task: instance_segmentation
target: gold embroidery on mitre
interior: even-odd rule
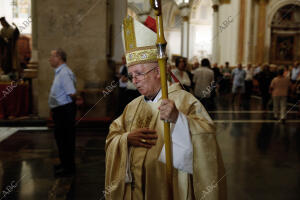
[[[127,51],[126,56],[127,66],[129,67],[133,65],[146,63],[155,62],[157,61],[157,48],[154,46],[150,46],[146,47],[140,47],[130,50],[132,51]]]
[[[126,52],[131,50],[135,48],[136,48],[136,40],[134,28],[134,22],[132,17],[129,16],[125,18],[123,22],[124,26],[124,35],[126,50]]]

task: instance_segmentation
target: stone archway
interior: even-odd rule
[[[214,1],[206,0],[196,0],[198,1],[193,1],[191,9],[190,18],[190,34],[189,38],[190,38],[189,52],[191,61],[195,61],[192,58],[200,60],[203,58],[208,58],[212,61],[212,52],[213,40],[217,40],[213,34],[213,10],[212,6]]]
[[[271,1],[269,5],[268,6],[266,24],[266,31],[265,46],[266,52],[269,52],[271,48],[271,29],[272,21],[275,15],[279,9],[287,5],[291,5],[300,6],[300,0],[291,0],[279,1],[275,0],[277,1]],[[270,55],[269,53],[265,53],[265,55],[264,60],[268,62],[270,61]]]
[[[282,7],[277,11],[273,17],[271,25],[271,38],[270,59],[270,63],[279,64],[292,64],[296,60],[300,59],[300,29],[300,25],[299,27],[300,22],[299,18],[300,14],[300,6],[298,6],[293,4],[289,4]]]

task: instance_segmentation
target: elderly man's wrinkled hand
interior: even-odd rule
[[[151,130],[147,128],[139,128],[141,129],[137,129],[128,134],[127,138],[127,142],[129,146],[139,147],[150,148],[155,145],[158,137],[155,130]]]
[[[174,102],[174,101],[168,99],[164,99],[161,104],[159,108],[160,112],[160,119],[168,122],[175,123],[176,123],[179,113]]]

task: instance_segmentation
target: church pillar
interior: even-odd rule
[[[32,32],[31,37],[32,35],[32,56],[30,62],[36,62],[38,61],[37,42],[37,18],[36,11],[37,13],[36,6],[37,0],[32,0],[31,3],[31,20]]]
[[[181,35],[181,55],[184,57],[188,58],[189,54],[189,21],[189,17],[190,11],[189,4],[183,4],[179,7],[180,11],[180,14],[182,18]]]
[[[243,63],[244,52],[244,48],[245,32],[245,27],[246,5],[246,1],[244,0],[240,0],[240,6],[239,29],[237,53],[237,63]]]
[[[32,32],[31,36],[32,44],[31,55],[31,59],[27,66],[28,68],[24,70],[24,77],[31,78],[32,82],[31,81],[32,93],[32,113],[37,115],[38,111],[38,92],[37,94],[38,88],[38,83],[37,76],[39,64],[38,63],[38,49],[37,36],[38,38],[37,31],[37,0],[31,0],[31,18],[30,16],[31,22]]]
[[[48,97],[54,76],[54,71],[49,62],[49,58],[51,50],[61,47],[65,50],[68,56],[67,64],[75,75],[77,80],[76,85],[77,92],[85,95],[85,105],[90,106],[92,104],[93,108],[84,118],[100,117],[107,116],[112,95],[106,96],[101,101],[101,103],[97,103],[99,99],[103,97],[103,92],[106,87],[112,83],[111,81],[113,70],[107,67],[107,50],[106,46],[108,41],[106,37],[108,33],[107,26],[107,12],[110,12],[107,7],[108,1],[99,1],[92,4],[88,4],[84,1],[77,1],[73,4],[71,10],[69,4],[64,1],[58,0],[45,1],[35,0],[37,18],[36,22],[37,27],[37,36],[38,58],[39,66],[37,82],[38,104],[38,113],[40,117],[47,118],[49,117]],[[120,41],[119,47],[122,52],[122,44]],[[81,116],[88,111],[82,110]],[[121,38],[121,32],[117,37]]]
[[[259,0],[259,7],[258,24],[257,31],[256,50],[256,59],[255,59],[257,64],[261,64],[264,62],[265,46],[265,34],[266,16],[266,10],[267,0]]]
[[[114,0],[111,2],[112,10],[112,19],[110,20],[114,23],[111,23],[112,29],[113,34],[110,37],[110,39],[112,43],[112,60],[119,62],[121,62],[121,59],[124,53],[123,48],[122,42],[121,27],[123,20],[126,17],[127,13],[127,1],[123,0],[122,1],[118,0]]]
[[[212,37],[213,35],[212,44],[212,62],[215,63],[219,61],[219,50],[218,46],[219,42],[219,37],[213,37],[216,36],[218,34],[219,18],[219,2],[218,0],[213,2],[214,3],[212,7],[213,9],[213,32]]]
[[[249,17],[248,30],[248,40],[247,47],[246,47],[248,51],[247,52],[247,63],[253,63],[254,61],[254,35],[255,13],[255,5],[253,1],[250,1],[249,4],[250,4],[249,7],[250,11],[249,11],[247,16]]]

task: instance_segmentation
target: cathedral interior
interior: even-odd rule
[[[156,17],[149,0],[53,0],[49,1],[27,0],[0,0],[0,179],[0,200],[83,199],[105,199],[106,188],[105,183],[105,144],[110,124],[118,117],[133,94],[121,95],[120,69],[124,64],[124,56],[122,24],[125,17],[129,16],[144,24]],[[202,59],[209,59],[215,80],[201,92],[205,97],[199,98],[216,126],[216,136],[225,165],[228,200],[300,200],[300,0],[161,0],[165,38],[167,42],[166,53],[168,57],[167,65],[172,69],[177,68],[176,59],[184,59],[189,76]],[[61,47],[68,55],[67,64],[76,77],[76,141],[75,152],[76,176],[56,177],[53,172],[53,165],[59,164],[58,151],[53,134],[55,125],[48,102],[55,73],[49,63],[51,51]],[[266,79],[258,74],[267,66],[273,76],[271,80],[276,77],[276,71],[284,67],[284,74],[291,82],[286,99],[286,107],[281,118],[273,117],[274,101],[269,91],[269,84],[265,90]],[[231,91],[234,84],[232,72],[240,66],[249,70],[247,66],[252,66],[253,72],[250,79],[245,80],[247,92],[237,96]],[[187,90],[194,95],[193,78]],[[208,193],[203,199],[211,199]],[[247,87],[247,83],[251,83],[251,88]]]

